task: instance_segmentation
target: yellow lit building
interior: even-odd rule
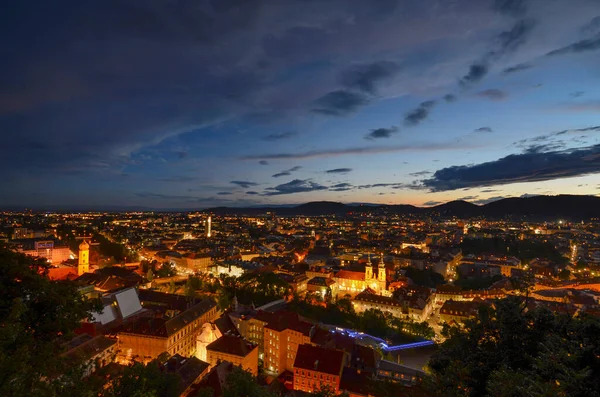
[[[339,271],[333,278],[337,285],[338,296],[342,296],[349,295],[353,297],[368,288],[370,289],[379,295],[390,296],[391,294],[387,289],[387,280],[385,264],[382,255],[375,273],[375,269],[372,264],[369,256],[364,273],[360,272],[345,270]]]
[[[257,376],[258,372],[258,346],[249,342],[244,340],[241,336],[230,335],[226,334],[211,343],[206,347],[207,353],[207,358],[211,368],[214,367],[224,361],[230,362],[235,365]]]
[[[78,276],[89,272],[89,244],[84,240],[79,246],[78,269]]]
[[[135,321],[123,327],[118,334],[119,354],[117,360],[121,363],[127,363],[135,358],[140,361],[147,362],[157,357],[165,351],[170,355],[180,354],[185,357],[190,357],[195,354],[197,337],[201,330],[203,324],[215,320],[220,314],[215,302],[210,299],[206,299],[170,319],[164,318],[139,318]]]

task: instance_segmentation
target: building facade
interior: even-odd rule
[[[171,319],[159,318],[140,318],[122,328],[118,333],[119,353],[117,360],[122,363],[128,363],[135,359],[139,361],[148,362],[165,352],[171,355],[179,354],[185,357],[190,357],[194,355],[197,345],[197,337],[201,330],[203,324],[215,320],[220,313],[214,300],[206,299]]]
[[[293,389],[306,392],[315,392],[327,387],[336,394],[340,392],[340,384],[342,373],[346,360],[346,356],[343,351],[335,349],[331,349],[304,344],[299,346],[296,358],[293,367]]]
[[[206,347],[207,353],[207,362],[213,367],[224,361],[229,362],[257,376],[258,372],[258,346],[244,340],[241,336],[223,335],[220,338],[211,343]]]

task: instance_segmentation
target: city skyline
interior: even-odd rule
[[[481,204],[500,198],[545,194],[598,194],[600,163],[600,71],[600,6],[596,0],[518,1],[461,1],[308,2],[186,1],[166,7],[152,1],[136,6],[125,3],[105,3],[92,6],[70,1],[35,7],[14,3],[2,17],[2,44],[9,54],[1,69],[0,122],[4,140],[0,148],[0,206],[58,207],[67,205],[198,209],[216,206],[243,206],[296,204],[318,200],[428,206],[459,199]]]

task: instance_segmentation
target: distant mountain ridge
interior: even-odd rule
[[[476,217],[502,218],[509,217],[585,219],[600,217],[600,197],[585,195],[558,195],[556,196],[535,196],[523,198],[507,198],[482,205],[478,205],[462,200],[453,201],[431,207],[419,207],[411,205],[378,205],[372,204],[350,205],[337,202],[323,201],[311,202],[290,207],[254,207],[248,208],[218,207],[206,209],[201,212],[219,215],[258,215],[272,212],[279,216],[296,216],[345,215],[352,213],[393,214],[417,214],[434,216],[471,218]]]

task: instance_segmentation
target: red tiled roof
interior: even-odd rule
[[[303,321],[299,318],[298,314],[293,312],[287,311],[279,311],[274,313],[273,312],[273,316],[265,327],[265,328],[274,330],[280,332],[286,329],[290,329],[301,333],[309,337],[313,324]]]
[[[58,268],[50,268],[48,271],[48,277],[52,280],[64,280],[66,279],[73,280],[78,277],[78,273],[77,268],[65,267]]]
[[[244,357],[258,347],[246,341],[242,338],[237,336],[227,335],[223,335],[218,339],[211,343],[206,347],[207,351],[214,351],[234,355],[240,357]]]
[[[304,344],[299,346],[294,364],[294,368],[309,370],[339,376],[342,370],[344,362],[344,352],[339,350],[325,348]]]
[[[336,278],[353,280],[360,281],[364,281],[365,279],[365,275],[363,272],[359,272],[346,270],[340,270],[335,276]]]

